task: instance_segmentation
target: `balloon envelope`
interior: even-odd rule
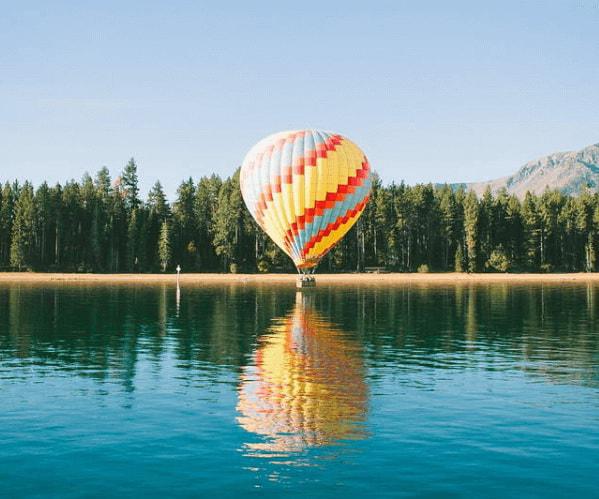
[[[371,184],[369,163],[363,152],[351,141],[338,134],[316,130],[297,130],[277,133],[267,137],[255,145],[246,156],[241,167],[240,182],[243,198],[250,212],[260,226],[281,249],[291,257],[298,269],[307,270],[315,267],[323,256],[343,237],[359,218],[367,203]]]

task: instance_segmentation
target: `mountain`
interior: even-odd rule
[[[494,193],[502,188],[506,188],[508,192],[523,198],[528,190],[539,195],[548,187],[552,189],[558,189],[566,194],[578,194],[583,186],[588,186],[592,192],[599,192],[599,144],[594,144],[579,151],[565,152],[558,152],[527,163],[514,174],[510,176],[488,181],[456,185],[461,185],[473,190],[480,196],[488,186]]]

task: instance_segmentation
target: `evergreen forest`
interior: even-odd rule
[[[213,175],[195,181],[190,178],[179,184],[175,200],[169,203],[160,182],[156,182],[144,200],[140,198],[137,166],[133,158],[114,180],[105,166],[93,177],[86,173],[81,180],[56,185],[7,182],[0,188],[0,270],[71,272],[171,272],[179,264],[185,272],[294,272],[290,259],[276,247],[255,223],[244,205],[239,188],[239,169],[228,179]],[[504,191],[493,194],[488,190],[479,198],[473,192],[444,185],[420,184],[412,186],[392,183],[385,186],[375,173],[370,201],[358,222],[320,264],[320,272],[354,272],[375,268],[403,272],[596,272],[599,243],[599,194],[584,189],[575,197],[549,189],[540,195],[528,193],[522,200]]]

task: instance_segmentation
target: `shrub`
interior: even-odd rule
[[[266,273],[270,271],[268,263],[264,260],[262,259],[257,262],[257,268],[258,272],[262,273]]]
[[[235,274],[237,274],[239,270],[238,265],[237,263],[231,263],[229,267],[229,269],[230,273]]]
[[[487,269],[492,270],[498,272],[506,272],[510,269],[511,265],[510,259],[502,248],[497,249],[493,250],[490,256],[485,265]]]
[[[429,266],[426,264],[422,264],[417,268],[417,272],[420,273],[429,273],[430,271]]]

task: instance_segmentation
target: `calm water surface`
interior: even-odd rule
[[[309,497],[383,495],[519,497],[530,496],[599,496],[599,288],[590,285],[532,286],[497,285],[434,287],[320,287],[302,295],[290,287],[225,286],[221,287],[123,286],[58,285],[47,287],[2,284],[0,288],[0,496],[201,496],[214,495],[275,497],[281,494]]]

